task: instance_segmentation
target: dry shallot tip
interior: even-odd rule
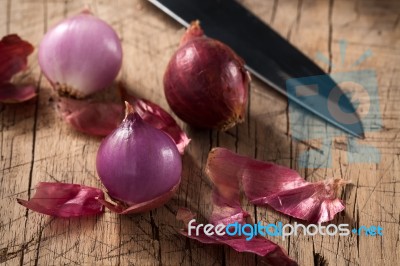
[[[104,198],[104,194],[102,190],[95,188],[76,184],[41,182],[37,185],[35,195],[29,200],[16,199],[18,203],[31,210],[40,213],[52,216],[66,218],[100,214],[104,212],[104,206],[97,201]]]
[[[192,29],[195,29],[202,30],[200,26],[200,22],[199,20],[196,20],[192,21],[190,26],[191,26]]]
[[[333,187],[334,191],[336,191],[342,187],[349,184],[352,184],[352,181],[350,180],[345,180],[341,178],[335,178],[333,181]]]
[[[196,21],[192,21],[182,38],[181,37],[180,46],[181,46],[185,44],[189,41],[195,38],[203,37],[204,36],[204,32],[201,27],[200,25],[200,21],[198,20],[194,20]]]
[[[125,118],[130,114],[134,113],[135,111],[132,105],[130,104],[126,101],[124,102],[125,106]]]
[[[330,178],[326,180],[325,179],[326,191],[331,193],[332,195],[332,197],[336,197],[337,194],[339,190],[343,187],[353,183],[349,180],[345,180],[341,178]]]

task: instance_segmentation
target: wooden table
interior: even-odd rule
[[[339,40],[347,40],[347,54],[344,66],[333,68],[332,72],[372,69],[377,73],[378,89],[383,126],[378,132],[366,132],[366,139],[360,143],[378,148],[381,161],[374,163],[353,163],[348,160],[348,147],[344,136],[333,139],[331,150],[332,166],[318,169],[298,168],[298,157],[301,152],[320,147],[321,140],[297,142],[291,136],[287,100],[254,78],[252,83],[249,108],[246,122],[226,132],[194,130],[181,123],[193,140],[184,156],[183,180],[176,196],[165,206],[141,215],[121,216],[108,212],[101,216],[78,219],[57,219],[27,211],[16,203],[16,197],[27,198],[33,195],[35,185],[41,181],[73,182],[100,187],[95,168],[95,158],[100,139],[76,133],[60,119],[56,112],[50,85],[40,72],[37,61],[37,49],[30,59],[31,77],[36,80],[39,92],[38,99],[19,105],[2,105],[0,111],[0,196],[0,262],[9,265],[57,265],[61,264],[110,265],[250,265],[265,264],[262,258],[249,254],[240,254],[226,247],[204,245],[185,238],[177,232],[183,225],[175,220],[175,212],[180,205],[196,211],[199,219],[204,221],[211,211],[211,184],[203,170],[208,151],[214,146],[222,146],[262,160],[268,160],[297,169],[307,180],[314,181],[331,176],[352,180],[354,185],[342,190],[340,196],[346,203],[346,210],[338,215],[332,223],[348,223],[352,225],[381,225],[384,229],[383,237],[353,236],[344,237],[298,236],[284,241],[275,238],[300,265],[323,265],[324,261],[331,265],[395,265],[400,263],[400,142],[398,136],[400,132],[400,66],[400,2],[396,0],[336,0],[326,1],[298,0],[245,0],[241,2],[311,58],[319,52],[332,59],[335,66],[340,66]],[[162,91],[162,76],[169,58],[177,47],[180,37],[185,30],[145,0],[95,1],[56,1],[0,0],[0,34],[17,33],[37,46],[48,28],[64,18],[77,13],[86,5],[98,16],[111,24],[121,37],[124,51],[124,64],[119,79],[124,80],[135,94],[152,100],[169,110]],[[294,222],[295,220],[266,208],[256,208],[243,199],[243,204],[256,220],[267,222]],[[368,48],[374,54],[358,66],[352,65]],[[324,62],[317,61],[326,71],[331,70]]]

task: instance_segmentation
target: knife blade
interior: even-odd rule
[[[311,113],[343,131],[360,138],[365,138],[362,123],[353,105],[342,90],[338,86],[333,79],[305,55],[235,0],[148,0],[153,4],[187,28],[192,20],[200,20],[201,25],[207,36],[220,40],[230,46],[246,63],[246,67],[252,74],[289,99],[290,103],[300,106]],[[311,81],[317,79],[317,84],[309,84],[307,77],[312,77]],[[296,88],[300,91],[307,91],[306,95],[298,95]],[[313,97],[304,97],[311,94]],[[286,87],[295,89],[285,89]]]

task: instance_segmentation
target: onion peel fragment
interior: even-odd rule
[[[111,211],[118,214],[129,214],[140,213],[148,211],[159,207],[163,205],[172,198],[176,191],[179,186],[180,182],[170,190],[163,194],[151,200],[145,202],[139,203],[134,203],[127,205],[127,204],[114,199],[113,198],[114,203],[108,201],[103,198],[99,198],[98,201]]]
[[[78,100],[65,97],[60,97],[58,106],[62,118],[76,130],[94,136],[107,136],[117,128],[121,122],[124,114],[124,108],[122,104],[107,102],[98,102],[87,100]],[[186,134],[171,115],[158,105],[146,99],[140,99],[128,94],[121,84],[120,86],[121,100],[129,102],[132,106],[134,111],[138,113],[145,122],[169,135],[176,144],[180,154],[183,154],[185,147],[191,142]]]
[[[28,101],[36,96],[36,88],[32,85],[25,85],[15,86],[14,84],[10,83],[0,84],[0,102],[5,103],[16,103]]]
[[[27,208],[36,212],[57,217],[68,218],[100,214],[104,212],[104,208],[102,204],[100,204],[98,200],[104,199],[104,194],[102,190],[95,188],[82,185],[62,183],[40,182],[37,186],[35,195],[29,200],[17,199],[17,202]]]
[[[199,235],[193,234],[189,236],[187,228],[181,230],[181,234],[185,236],[198,241],[205,244],[224,244],[230,247],[239,252],[247,252],[256,254],[260,256],[265,257],[266,261],[272,265],[290,266],[297,265],[297,263],[288,257],[285,252],[280,246],[265,238],[261,237],[256,237],[248,241],[247,241],[245,236],[236,237],[225,235],[221,236],[214,234],[209,236],[204,233],[204,226],[199,231]],[[190,220],[194,218],[195,215],[188,210],[189,209],[180,208],[177,213],[176,219],[182,221],[187,225]],[[197,226],[194,222],[192,225]]]
[[[15,74],[27,68],[27,57],[33,52],[34,48],[30,43],[23,40],[16,34],[11,34],[3,37],[0,41],[0,83],[4,83],[9,81]]]
[[[192,233],[189,235],[187,224],[196,216],[189,209],[181,208],[177,211],[176,219],[184,222],[185,228],[180,232],[185,236],[206,244],[224,244],[239,252],[249,252],[264,257],[267,262],[273,265],[296,265],[298,264],[288,257],[286,253],[280,246],[265,238],[260,236],[256,236],[250,240],[246,240],[246,236],[230,236],[226,234],[222,235],[217,235],[214,227],[214,235],[206,235],[204,227],[199,227],[199,234]],[[231,175],[217,174],[209,175],[214,186],[212,198],[213,210],[208,222],[215,226],[220,225],[225,225],[237,223],[242,224],[246,224],[246,220],[250,215],[240,206],[240,195],[239,182],[232,181]],[[232,174],[235,169],[226,169],[231,172]],[[196,222],[191,224],[196,226]]]
[[[120,90],[121,96],[123,100],[128,102],[132,105],[134,109],[141,117],[146,123],[148,123],[154,127],[161,130],[170,136],[176,144],[178,149],[181,154],[183,154],[185,148],[191,141],[186,134],[177,123],[171,115],[158,105],[148,100],[144,99],[140,99],[133,96],[128,93],[122,84],[120,84]]]
[[[206,168],[206,172],[216,185],[216,189],[223,195],[229,195],[233,193],[239,193],[239,183],[241,183],[244,193],[251,203],[258,205],[267,205],[284,214],[312,223],[322,223],[332,220],[337,213],[345,209],[345,207],[342,201],[336,197],[337,191],[345,184],[350,183],[342,179],[328,179],[324,181],[314,182],[309,182],[305,180],[295,171],[286,167],[267,162],[260,161],[236,154],[224,148],[214,148],[209,154]]]
[[[31,99],[36,96],[36,88],[31,85],[15,85],[9,82],[14,75],[27,68],[27,57],[33,52],[34,48],[29,42],[22,40],[17,34],[11,34],[3,37],[0,41],[0,102],[7,103],[14,103],[23,102]]]
[[[123,109],[122,105],[110,102],[92,102],[85,100],[78,100],[62,97],[61,97],[58,105],[62,118],[76,130],[93,136],[106,136],[118,127],[122,120]]]
[[[288,257],[285,251],[279,246],[266,238],[257,236],[247,241],[245,236],[238,236],[218,235],[214,233],[213,235],[206,235],[204,231],[204,227],[202,227],[198,230],[199,234],[191,233],[190,236],[186,225],[196,216],[189,210],[181,207],[178,211],[176,216],[177,220],[183,221],[186,227],[180,231],[181,234],[187,237],[198,241],[205,244],[224,244],[239,252],[247,252],[256,254],[265,258],[266,261],[272,265],[277,265],[288,266],[297,265],[297,263]],[[193,227],[197,225],[196,223],[192,223]],[[234,221],[233,217],[231,219],[232,224]],[[236,222],[240,222],[240,220]]]

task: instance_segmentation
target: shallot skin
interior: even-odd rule
[[[3,37],[0,41],[0,103],[14,103],[23,102],[31,99],[36,96],[36,87],[29,84],[17,84],[11,83],[11,80],[14,75],[27,68],[28,61],[27,57],[34,51],[33,45],[22,39],[16,34],[11,34]]]
[[[243,60],[228,46],[217,40],[205,37],[198,23],[194,22],[183,37],[180,46],[171,59],[164,75],[164,90],[167,101],[175,114],[190,125],[201,128],[214,128],[225,130],[244,120],[247,101],[250,78],[248,73],[245,69]]]
[[[81,98],[89,95],[97,91],[104,89],[112,83],[116,77],[122,65],[122,49],[120,41],[116,33],[107,23],[86,11],[82,13],[62,21],[47,32],[40,44],[38,56],[41,69],[54,88],[64,94],[70,95],[77,98]]]
[[[96,163],[98,175],[106,188],[110,197],[129,206],[148,201],[167,194],[173,189],[180,183],[182,167],[181,157],[176,145],[168,135],[146,123],[142,119],[137,113],[129,113],[120,126],[112,133],[103,140],[98,151]]]

